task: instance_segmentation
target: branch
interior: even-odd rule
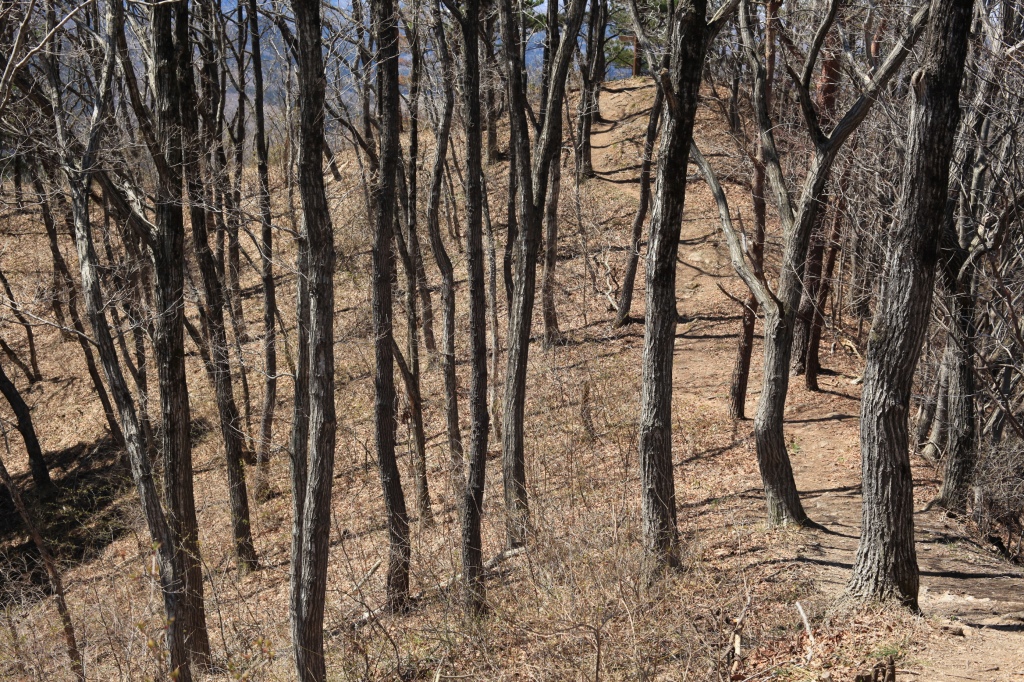
[[[717,204],[722,228],[728,242],[731,262],[737,273],[763,308],[775,308],[779,305],[778,301],[756,275],[745,259],[742,243],[733,226],[726,196],[712,168],[695,143],[691,142],[690,156],[701,172]]]

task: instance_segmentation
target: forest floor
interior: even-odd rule
[[[630,680],[848,680],[893,655],[900,680],[1024,680],[1024,571],[973,539],[960,520],[922,510],[937,490],[936,470],[914,457],[915,513],[922,584],[920,617],[890,608],[853,608],[841,599],[857,546],[860,518],[859,383],[863,362],[841,329],[824,335],[820,393],[805,390],[801,376],[792,380],[785,433],[805,508],[827,531],[768,530],[749,421],[732,421],[726,408],[741,310],[720,288],[741,297],[742,285],[731,270],[714,203],[703,181],[689,182],[678,268],[679,325],[674,367],[673,437],[679,521],[686,567],[649,586],[641,578],[639,498],[636,446],[642,323],[611,331],[611,308],[636,208],[640,151],[654,90],[648,80],[610,82],[601,97],[602,122],[593,136],[596,179],[575,186],[569,153],[564,158],[556,300],[565,344],[542,350],[538,310],[528,380],[526,451],[533,534],[528,552],[498,565],[488,581],[489,617],[464,621],[456,592],[436,588],[459,571],[459,518],[446,473],[442,378],[435,362],[423,376],[434,522],[418,519],[408,467],[410,448],[406,424],[398,424],[403,480],[413,522],[413,611],[353,629],[354,620],[383,602],[387,538],[373,444],[373,342],[369,310],[369,236],[357,162],[342,155],[343,180],[328,183],[340,259],[336,285],[338,439],[325,622],[329,679]],[[152,549],[121,456],[111,448],[77,348],[50,326],[36,329],[44,382],[24,391],[62,494],[43,511],[64,564],[71,609],[92,680],[165,679],[157,642],[162,625],[159,594],[152,577]],[[239,576],[230,550],[225,471],[212,393],[198,357],[190,350],[188,361],[193,420],[195,484],[205,576],[207,614],[216,667],[208,679],[292,680],[287,609],[291,519],[287,454],[284,450],[291,411],[290,380],[279,381],[271,483],[277,495],[253,508],[253,531],[262,569]],[[65,679],[67,669],[52,601],[19,572],[33,565],[25,534],[5,497],[0,500],[0,537],[7,620],[0,638],[0,678]],[[48,309],[34,298],[51,277],[45,236],[30,219],[13,231],[0,258],[18,297],[44,317]],[[752,215],[738,152],[709,107],[704,106],[695,137],[724,183],[735,215]],[[254,340],[243,344],[255,424],[262,397],[259,277],[244,268],[244,306]],[[483,535],[487,557],[504,547],[500,439],[491,431]],[[446,238],[456,268],[458,371],[462,399],[468,386],[465,331],[468,327],[464,256],[451,233]],[[505,164],[487,167],[491,212],[498,239],[499,319],[505,320],[500,268],[507,181]],[[294,250],[283,237],[279,242],[279,298],[283,320],[293,320]],[[761,348],[756,341],[746,412],[753,414],[759,394]],[[12,437],[8,465],[29,488],[20,441]],[[295,219],[277,183],[275,222]],[[642,319],[644,294],[642,261],[632,313]],[[26,351],[16,326],[3,330],[20,353]],[[396,337],[405,339],[401,305],[396,308]],[[289,350],[283,341],[279,361],[287,372]],[[813,637],[808,637],[797,604],[806,612]],[[435,296],[435,330],[440,335],[439,307]],[[769,254],[779,246],[769,234]]]
[[[937,495],[940,479],[934,467],[916,455],[912,459],[915,488],[915,524],[921,579],[920,607],[926,620],[938,625],[938,632],[926,638],[910,636],[901,669],[921,680],[1024,680],[1024,571],[1001,558],[991,547],[983,546],[966,533],[962,523],[939,510],[925,511],[926,504]],[[785,427],[797,484],[809,516],[827,530],[801,532],[794,560],[812,567],[811,577],[818,592],[807,600],[826,604],[841,597],[857,551],[861,517],[859,426],[859,380],[863,363],[833,337],[830,352],[823,342],[823,364],[829,369],[819,378],[820,392],[808,391],[801,377],[791,378]],[[686,219],[682,228],[679,269],[680,315],[688,321],[681,324],[676,354],[675,394],[707,399],[706,408],[717,420],[729,421],[728,404],[721,391],[730,384],[736,338],[731,334],[693,334],[708,312],[732,305],[718,287],[719,282],[735,296],[743,297],[722,244],[713,249],[699,247],[714,224]],[[618,129],[653,98],[653,87],[627,82],[610,85],[601,98],[602,114],[608,120],[594,136],[595,167],[602,177],[617,177],[624,158]],[[714,167],[715,145],[727,144],[711,122],[699,122],[695,137]],[[718,168],[734,211],[750,216],[749,189],[728,183],[728,168]],[[755,346],[746,414],[753,415],[759,394],[760,338]],[[708,206],[712,200],[701,180],[690,184],[686,207]],[[615,184],[616,189],[639,196],[638,184]],[[736,424],[738,432],[750,432],[751,421]]]

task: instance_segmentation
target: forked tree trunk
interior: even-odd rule
[[[735,419],[744,419],[746,415],[746,402],[756,319],[759,305],[756,297],[751,291],[744,301],[740,334],[737,344],[737,353],[730,385],[730,414]],[[764,154],[761,145],[755,143],[755,149],[751,196],[754,219],[754,231],[750,250],[753,270],[758,277],[763,277],[763,257],[766,226],[766,173]],[[769,0],[766,4],[765,33],[764,44],[765,66],[764,99],[770,111],[776,64],[776,49],[775,44],[778,25],[777,17],[782,0]]]
[[[921,68],[911,78],[912,99],[905,168],[895,228],[889,243],[881,290],[868,344],[861,412],[861,441],[863,484],[863,512],[861,536],[848,591],[859,600],[897,600],[916,611],[919,582],[914,533],[913,484],[909,459],[908,416],[913,377],[928,325],[940,236],[945,214],[953,143],[960,117],[959,97],[974,5],[971,0],[932,0],[926,51]]]
[[[463,447],[459,421],[458,394],[455,360],[455,311],[454,270],[440,232],[439,216],[441,195],[454,107],[454,91],[450,88],[444,88],[444,101],[440,120],[435,135],[435,157],[432,170],[426,218],[430,246],[441,276],[440,293],[442,317],[441,367],[444,380],[446,427],[449,449],[450,474],[453,482],[455,495],[461,495],[463,484]],[[452,60],[439,10],[436,4],[431,7],[436,49],[440,56],[443,72],[447,78],[455,78]]]
[[[558,240],[558,212],[561,184],[561,155],[557,154],[552,161],[548,182],[548,196],[545,211],[545,231],[543,265],[541,285],[541,304],[544,329],[543,346],[549,348],[559,343],[563,337],[559,329],[555,297],[556,280],[555,273],[557,262]],[[561,135],[559,134],[559,146],[561,143]]]
[[[303,401],[308,409],[308,441],[305,449],[306,461],[296,463],[293,469],[293,487],[301,492],[301,513],[295,500],[296,512],[301,514],[299,537],[293,541],[293,569],[291,589],[293,647],[298,678],[303,682],[323,682],[325,677],[323,625],[330,529],[330,503],[333,478],[336,437],[336,416],[334,398],[334,238],[323,178],[325,85],[322,49],[321,5],[315,0],[293,0],[292,5],[296,25],[299,92],[299,145],[298,182],[303,211],[303,227],[307,243],[299,279],[308,281],[303,306],[308,306],[307,363],[307,395]]]
[[[383,491],[389,539],[389,555],[387,577],[387,605],[391,611],[403,611],[408,605],[410,556],[409,523],[395,450],[395,430],[396,426],[393,352],[393,312],[391,286],[394,263],[392,248],[400,148],[399,131],[400,124],[398,44],[399,38],[394,0],[374,0],[371,5],[377,54],[378,117],[380,128],[378,180],[375,189],[375,221],[372,249],[372,304],[376,367],[375,374],[375,429],[379,468]]]
[[[500,0],[499,7],[502,26],[502,44],[509,72],[510,146],[514,160],[513,169],[517,186],[516,202],[519,234],[516,243],[515,272],[509,318],[508,346],[502,421],[502,440],[503,485],[507,520],[507,540],[510,548],[523,546],[527,540],[528,510],[524,452],[524,423],[528,354],[536,287],[536,269],[550,166],[557,154],[555,126],[561,126],[562,106],[569,63],[576,46],[573,40],[563,40],[551,60],[546,99],[543,104],[544,122],[536,136],[532,155],[526,111],[528,107],[523,55],[519,48],[519,25],[513,12],[511,0]],[[574,0],[565,12],[567,36],[576,36],[582,22],[585,0]]]
[[[658,159],[656,188],[649,237],[646,270],[646,308],[640,408],[639,442],[643,536],[648,571],[652,572],[664,566],[677,566],[680,561],[671,435],[674,349],[678,316],[676,304],[676,264],[686,190],[686,175],[706,49],[707,21],[705,0],[697,0],[678,8],[670,19],[669,42],[671,57],[667,73],[663,71],[661,84],[668,106]]]

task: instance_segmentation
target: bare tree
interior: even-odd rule
[[[895,229],[889,241],[884,275],[868,347],[861,412],[861,439],[863,486],[863,515],[861,537],[848,591],[861,600],[895,599],[916,610],[919,581],[914,536],[913,486],[909,461],[908,416],[912,381],[928,324],[941,231],[945,216],[953,145],[960,117],[959,98],[974,7],[972,0],[933,0],[924,60],[911,79],[912,98],[909,139]]]

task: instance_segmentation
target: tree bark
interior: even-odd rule
[[[176,544],[174,549],[181,562],[184,587],[179,618],[192,661],[205,668],[210,659],[210,645],[206,628],[202,575],[198,545],[198,524],[195,510],[190,429],[191,422],[184,354],[184,227],[182,203],[182,127],[178,60],[188,48],[188,5],[186,0],[178,0],[172,4],[153,8],[153,40],[156,128],[162,159],[154,200],[156,233],[151,243],[156,279],[155,314],[153,329],[153,347],[157,366],[162,420],[162,448],[164,467],[164,498],[168,507],[168,522]]]
[[[630,249],[618,302],[616,316],[612,324],[612,328],[621,328],[629,321],[635,283],[639,262],[643,229],[649,207],[651,195],[651,170],[654,148],[660,126],[664,104],[664,95],[659,87],[656,92],[647,127],[640,173],[640,196],[639,205],[631,227]]]
[[[393,321],[391,287],[393,264],[392,240],[396,215],[394,199],[397,194],[397,175],[400,150],[399,131],[400,124],[399,93],[398,34],[396,8],[393,0],[374,0],[371,5],[377,54],[378,117],[380,130],[378,179],[375,188],[375,221],[372,249],[372,306],[375,341],[375,429],[378,460],[385,505],[390,546],[387,576],[387,605],[391,611],[401,611],[407,607],[409,598],[409,565],[410,561],[409,522],[395,452],[395,392],[393,370]]]
[[[455,300],[453,267],[441,236],[439,220],[440,202],[454,107],[454,91],[450,88],[444,88],[441,117],[435,135],[435,156],[431,176],[426,218],[430,246],[441,276],[440,295],[442,315],[441,367],[444,380],[446,424],[449,450],[450,473],[456,495],[461,495],[463,484],[463,447],[459,421],[458,394],[455,355]],[[436,48],[440,56],[443,72],[449,78],[454,78],[453,65],[439,9],[436,4],[431,7]]]
[[[325,676],[323,625],[330,529],[330,505],[333,477],[336,436],[336,414],[334,398],[334,238],[323,178],[325,86],[322,40],[321,4],[316,0],[291,0],[297,35],[297,62],[299,93],[299,142],[298,181],[306,242],[299,279],[307,282],[302,305],[307,311],[305,395],[302,402],[308,411],[306,428],[308,440],[299,454],[307,457],[293,466],[294,508],[301,516],[299,538],[293,541],[293,569],[291,589],[293,646],[298,679],[304,682],[324,682]]]
[[[656,187],[649,236],[646,269],[646,308],[640,408],[639,438],[643,539],[648,571],[653,572],[665,566],[678,566],[680,561],[672,448],[672,405],[674,348],[678,316],[676,304],[676,263],[686,189],[686,176],[706,47],[707,24],[705,0],[697,0],[678,8],[670,19],[669,47],[671,56],[667,73],[663,70],[661,87],[668,105],[658,158]]]
[[[276,288],[273,269],[273,235],[270,197],[268,153],[265,127],[264,90],[261,40],[258,16],[258,0],[248,0],[248,6],[253,82],[253,108],[255,128],[255,141],[259,194],[261,279],[264,297],[263,303],[264,393],[257,452],[257,469],[255,485],[256,499],[266,498],[268,491],[269,465],[273,434],[273,424],[277,398],[277,362],[275,317],[276,311]]]
[[[502,43],[509,74],[510,146],[514,160],[513,168],[517,187],[516,202],[519,234],[516,243],[515,272],[509,319],[508,347],[503,409],[502,442],[503,483],[507,520],[507,538],[510,549],[525,545],[528,523],[528,510],[524,452],[524,421],[527,369],[532,318],[536,291],[536,269],[550,166],[557,153],[555,126],[561,124],[562,109],[567,71],[575,44],[573,40],[562,41],[552,60],[547,97],[543,105],[544,123],[536,138],[532,155],[526,112],[528,107],[523,55],[519,48],[518,25],[513,14],[511,0],[500,0],[499,7],[502,26]],[[573,0],[566,12],[565,36],[576,36],[582,22],[585,0]]]
[[[863,512],[861,536],[848,592],[859,600],[897,600],[916,611],[919,582],[913,523],[913,485],[909,460],[908,415],[913,376],[928,325],[940,236],[946,207],[954,138],[960,117],[959,96],[974,6],[971,0],[932,0],[925,57],[921,67],[911,78],[912,101],[905,167],[895,229],[890,240],[881,290],[868,344],[861,412],[861,440],[863,483]]]
[[[480,67],[479,58],[480,0],[465,0],[460,20],[463,40],[463,66],[462,79],[465,115],[466,155],[466,226],[465,233],[470,302],[470,357],[471,371],[469,400],[470,420],[470,436],[468,452],[468,474],[461,505],[462,521],[462,551],[465,607],[468,614],[475,615],[485,610],[485,594],[481,532],[489,425],[487,394],[488,373],[486,332],[487,328],[484,271],[482,207],[484,189],[482,181],[482,117],[480,97]]]

